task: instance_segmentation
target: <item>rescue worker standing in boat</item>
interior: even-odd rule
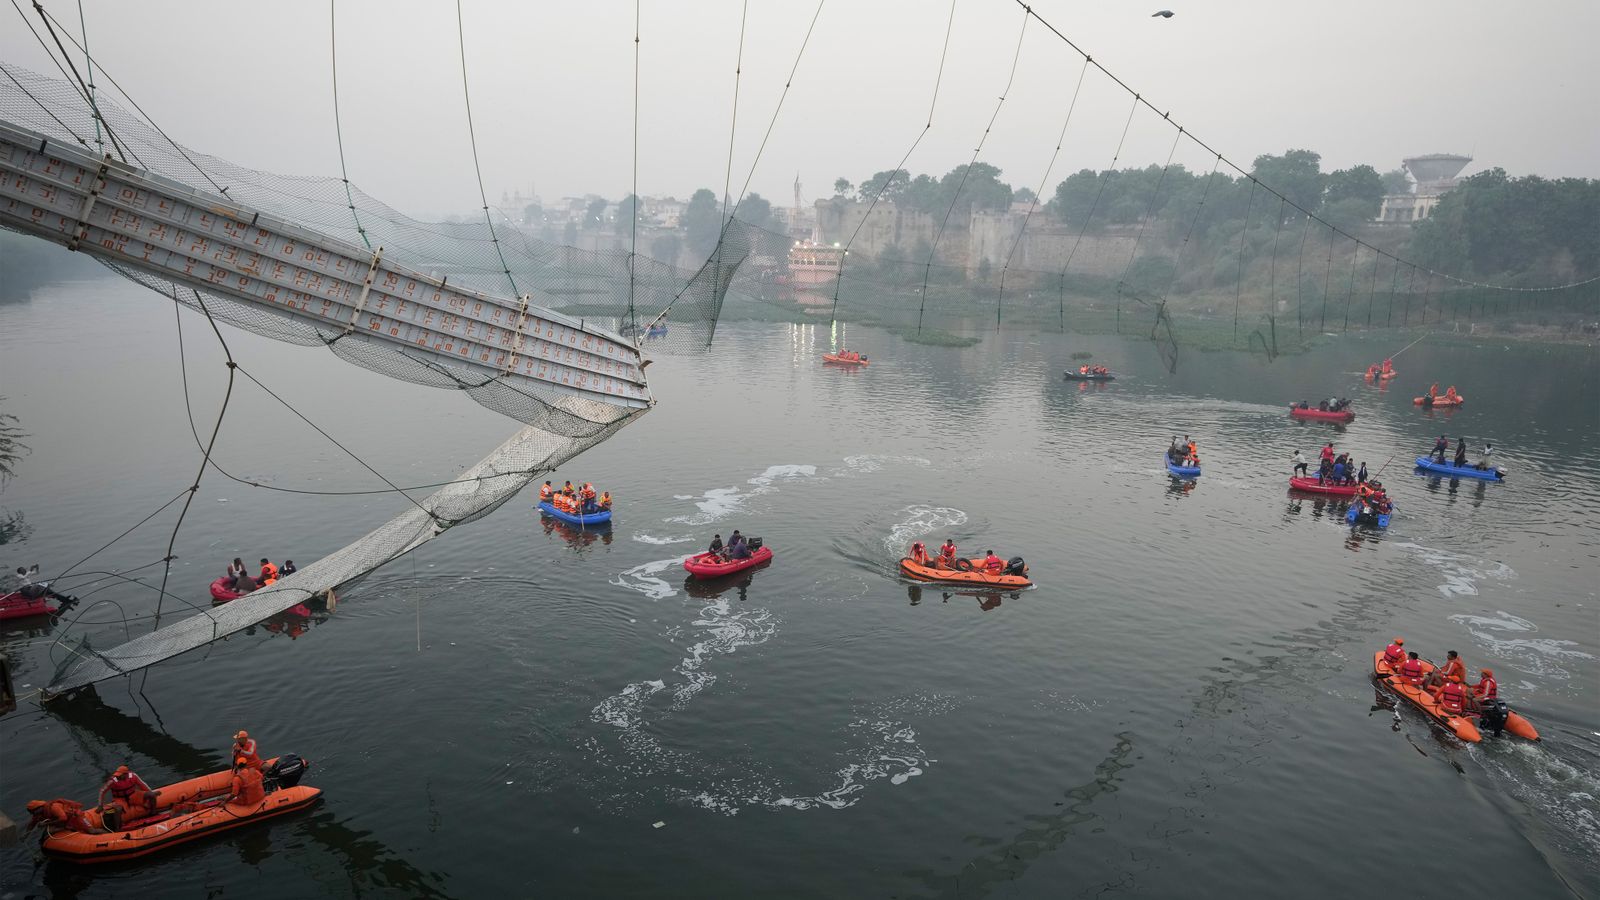
[[[257,742],[251,738],[247,731],[241,730],[234,735],[234,743],[231,750],[231,756],[236,759],[244,759],[247,765],[258,770],[262,768],[262,761],[257,749]]]
[[[122,765],[116,769],[101,790],[97,802],[106,811],[115,810],[116,823],[108,821],[108,825],[114,830],[122,823],[144,817],[154,810],[156,803],[155,793],[142,778],[130,770],[128,766]],[[105,801],[108,792],[112,798],[112,803],[108,806]]]

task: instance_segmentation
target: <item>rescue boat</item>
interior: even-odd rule
[[[52,614],[58,611],[57,606],[51,602],[47,594],[32,598],[25,597],[19,592],[13,592],[0,596],[0,620],[5,620]]]
[[[1360,486],[1357,484],[1343,485],[1327,484],[1314,477],[1291,477],[1289,481],[1290,489],[1332,496],[1349,498],[1357,496]]]
[[[1464,396],[1458,395],[1452,398],[1447,395],[1439,395],[1434,397],[1424,396],[1414,398],[1413,403],[1420,406],[1429,407],[1454,407],[1462,405],[1465,400]]]
[[[267,761],[262,770],[267,793],[258,804],[228,803],[233,776],[230,769],[156,788],[156,811],[144,818],[120,823],[120,827],[109,832],[100,809],[87,809],[82,813],[98,834],[51,826],[40,841],[43,851],[50,856],[86,864],[108,863],[138,858],[228,830],[307,808],[320,799],[322,789],[297,784],[310,764],[296,756],[288,755]]]
[[[576,513],[558,508],[548,501],[541,501],[536,506],[544,514],[565,522],[583,527],[598,527],[610,524],[612,513],[609,509],[588,513]]]
[[[1471,466],[1456,466],[1452,464],[1437,461],[1430,457],[1418,457],[1415,461],[1417,468],[1431,474],[1446,475],[1453,477],[1467,477],[1490,481],[1504,481],[1506,474],[1505,470],[1500,468],[1481,469]]]
[[[1167,470],[1174,476],[1180,478],[1195,478],[1201,475],[1201,466],[1183,466],[1174,464],[1170,458],[1163,457]]]
[[[1369,510],[1363,511],[1363,504],[1353,504],[1346,514],[1346,521],[1351,525],[1368,525],[1380,528],[1387,528],[1390,523],[1391,517],[1398,507],[1390,503],[1390,512],[1384,513],[1379,513]]]
[[[823,354],[823,363],[830,364],[867,367],[870,363],[867,357],[852,358],[846,358],[836,354]]]
[[[1347,410],[1336,411],[1313,408],[1304,408],[1291,404],[1289,414],[1295,418],[1346,423],[1353,421],[1356,415],[1353,411]]]
[[[227,584],[230,579],[226,576],[215,579],[210,585],[210,594],[215,603],[224,603],[237,599],[244,595],[231,589]]]
[[[1027,576],[1028,567],[1020,557],[1014,557],[1009,561],[1005,570],[999,575],[991,574],[983,568],[983,559],[957,559],[954,569],[928,564],[917,563],[908,556],[900,560],[900,571],[907,577],[921,581],[982,587],[1017,588],[1031,587],[1033,583]]]
[[[683,560],[683,568],[696,578],[709,579],[731,574],[768,563],[773,557],[773,551],[768,547],[760,545],[760,538],[751,538],[750,542],[752,549],[751,558],[722,560],[717,554],[708,552],[695,555]]]
[[[1113,381],[1117,377],[1112,373],[1082,373],[1072,370],[1068,370],[1063,373],[1066,380],[1081,381]]]
[[[1446,711],[1439,700],[1429,691],[1408,681],[1389,667],[1381,649],[1374,654],[1373,677],[1395,694],[1407,700],[1429,717],[1431,721],[1465,741],[1476,743],[1482,740],[1484,729],[1498,736],[1502,731],[1531,740],[1539,740],[1538,732],[1527,719],[1510,710],[1503,700],[1487,701],[1479,716],[1453,714]],[[1425,674],[1432,672],[1435,667],[1428,660],[1420,660]]]
[[[1376,376],[1376,380],[1381,381],[1392,379],[1399,373],[1395,370],[1390,370],[1386,372],[1381,372]],[[1371,381],[1375,380],[1373,374],[1368,373],[1364,375],[1366,380]]]

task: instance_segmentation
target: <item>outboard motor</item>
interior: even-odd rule
[[[1025,574],[1026,570],[1026,566],[1023,558],[1019,556],[1010,558],[1004,572],[1005,575],[1021,576]]]
[[[283,788],[290,788],[297,785],[309,766],[309,762],[294,754],[282,754],[272,766],[264,771],[264,786],[267,792]]]
[[[763,539],[760,537],[752,537],[748,539],[748,546],[752,552],[756,551],[762,548],[763,544]]]
[[[1481,701],[1481,708],[1479,718],[1480,725],[1485,729],[1493,732],[1496,737],[1500,736],[1504,730],[1509,714],[1509,707],[1504,700],[1497,698],[1492,700]]]

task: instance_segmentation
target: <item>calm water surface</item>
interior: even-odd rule
[[[0,718],[0,805],[15,819],[32,797],[90,797],[106,771],[125,761],[155,784],[221,768],[232,731],[248,727],[267,751],[305,754],[327,798],[317,810],[125,867],[88,871],[40,861],[34,842],[0,851],[1,897],[564,896],[1255,896],[1340,897],[1368,888],[1504,897],[1600,896],[1600,602],[1597,593],[1600,394],[1594,350],[1421,344],[1397,358],[1398,383],[1380,392],[1354,374],[1411,337],[1341,340],[1301,358],[1187,353],[1169,378],[1149,345],[1110,338],[1005,334],[968,349],[920,347],[866,328],[846,336],[875,362],[865,372],[823,369],[828,326],[729,325],[706,357],[661,359],[651,370],[660,407],[554,476],[595,482],[619,496],[616,528],[600,537],[542,523],[527,498],[445,536],[348,590],[332,615],[256,629],[85,698]],[[0,499],[32,527],[26,542],[0,548],[0,564],[66,568],[179,493],[196,471],[170,303],[120,280],[56,285],[0,310],[0,388],[34,448]],[[388,381],[331,357],[224,329],[243,366],[399,484],[448,479],[516,428],[461,396]],[[196,604],[231,557],[312,560],[367,532],[406,502],[389,494],[322,496],[248,487],[209,472],[180,533],[172,589]],[[1398,633],[1427,657],[1458,649],[1472,668],[1487,664],[1546,740],[1461,745],[1381,701],[1369,679],[1372,652]],[[215,458],[236,477],[298,492],[372,490],[383,485],[254,385],[238,383]],[[105,647],[149,626],[160,567],[132,572],[145,586],[83,579],[80,623],[0,631],[22,692],[49,681],[52,641],[71,631]],[[1385,533],[1346,528],[1341,509],[1285,490],[1291,454],[1331,440],[1381,472],[1401,510]],[[906,585],[894,569],[909,541],[950,537],[967,549],[1027,557],[1038,588],[1005,595]],[[733,527],[766,538],[776,562],[731,584],[687,585],[678,560]],[[1441,432],[1494,443],[1507,483],[1453,482],[1414,475],[1410,463]],[[196,424],[208,432],[226,376],[204,321],[182,316]],[[176,506],[81,568],[124,572],[161,558]],[[1288,420],[1284,403],[1331,394],[1354,396],[1359,418],[1346,428]],[[1207,473],[1192,487],[1169,479],[1159,456],[1173,434],[1197,438]],[[1422,413],[1409,398],[1436,378],[1469,398],[1455,413]],[[1126,375],[1112,386],[1064,384],[1074,350]]]

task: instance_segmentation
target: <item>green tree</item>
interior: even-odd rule
[[[747,194],[737,209],[737,218],[758,229],[770,229],[772,225],[771,203],[756,193],[752,192]]]
[[[1324,191],[1324,177],[1320,170],[1320,154],[1307,150],[1293,149],[1281,156],[1263,155],[1256,158],[1251,172],[1261,183],[1288,198],[1290,202],[1310,212],[1315,212],[1319,209]]]
[[[634,220],[638,199],[635,195],[629,193],[618,205],[617,212],[613,223],[615,232],[620,235],[627,235],[632,233],[634,225]]]
[[[682,250],[683,242],[681,237],[674,233],[660,234],[651,241],[649,255],[656,260],[672,265],[676,265]]]
[[[870,202],[882,191],[884,200],[895,202],[906,190],[911,180],[911,174],[903,169],[879,171],[858,186],[858,195],[862,200]]]
[[[1386,194],[1399,194],[1409,192],[1411,183],[1404,169],[1394,169],[1381,174]]]
[[[722,226],[722,219],[717,198],[711,190],[703,188],[693,194],[683,214],[683,222],[688,250],[697,257],[706,257],[718,242]]]
[[[1026,203],[1032,203],[1036,198],[1035,192],[1031,189],[1025,186],[1015,190],[1012,198],[1013,202]]]
[[[849,180],[843,177],[840,177],[835,180],[833,186],[836,197],[846,197],[851,193],[853,185]]]
[[[1383,197],[1386,191],[1383,179],[1370,165],[1360,165],[1347,169],[1337,170],[1328,174],[1323,202],[1329,206],[1349,202],[1361,204],[1348,209],[1359,211],[1360,217],[1368,220],[1376,218],[1381,207]]]
[[[611,203],[603,198],[595,197],[589,201],[584,221],[585,230],[597,229],[603,224],[606,210]]]

